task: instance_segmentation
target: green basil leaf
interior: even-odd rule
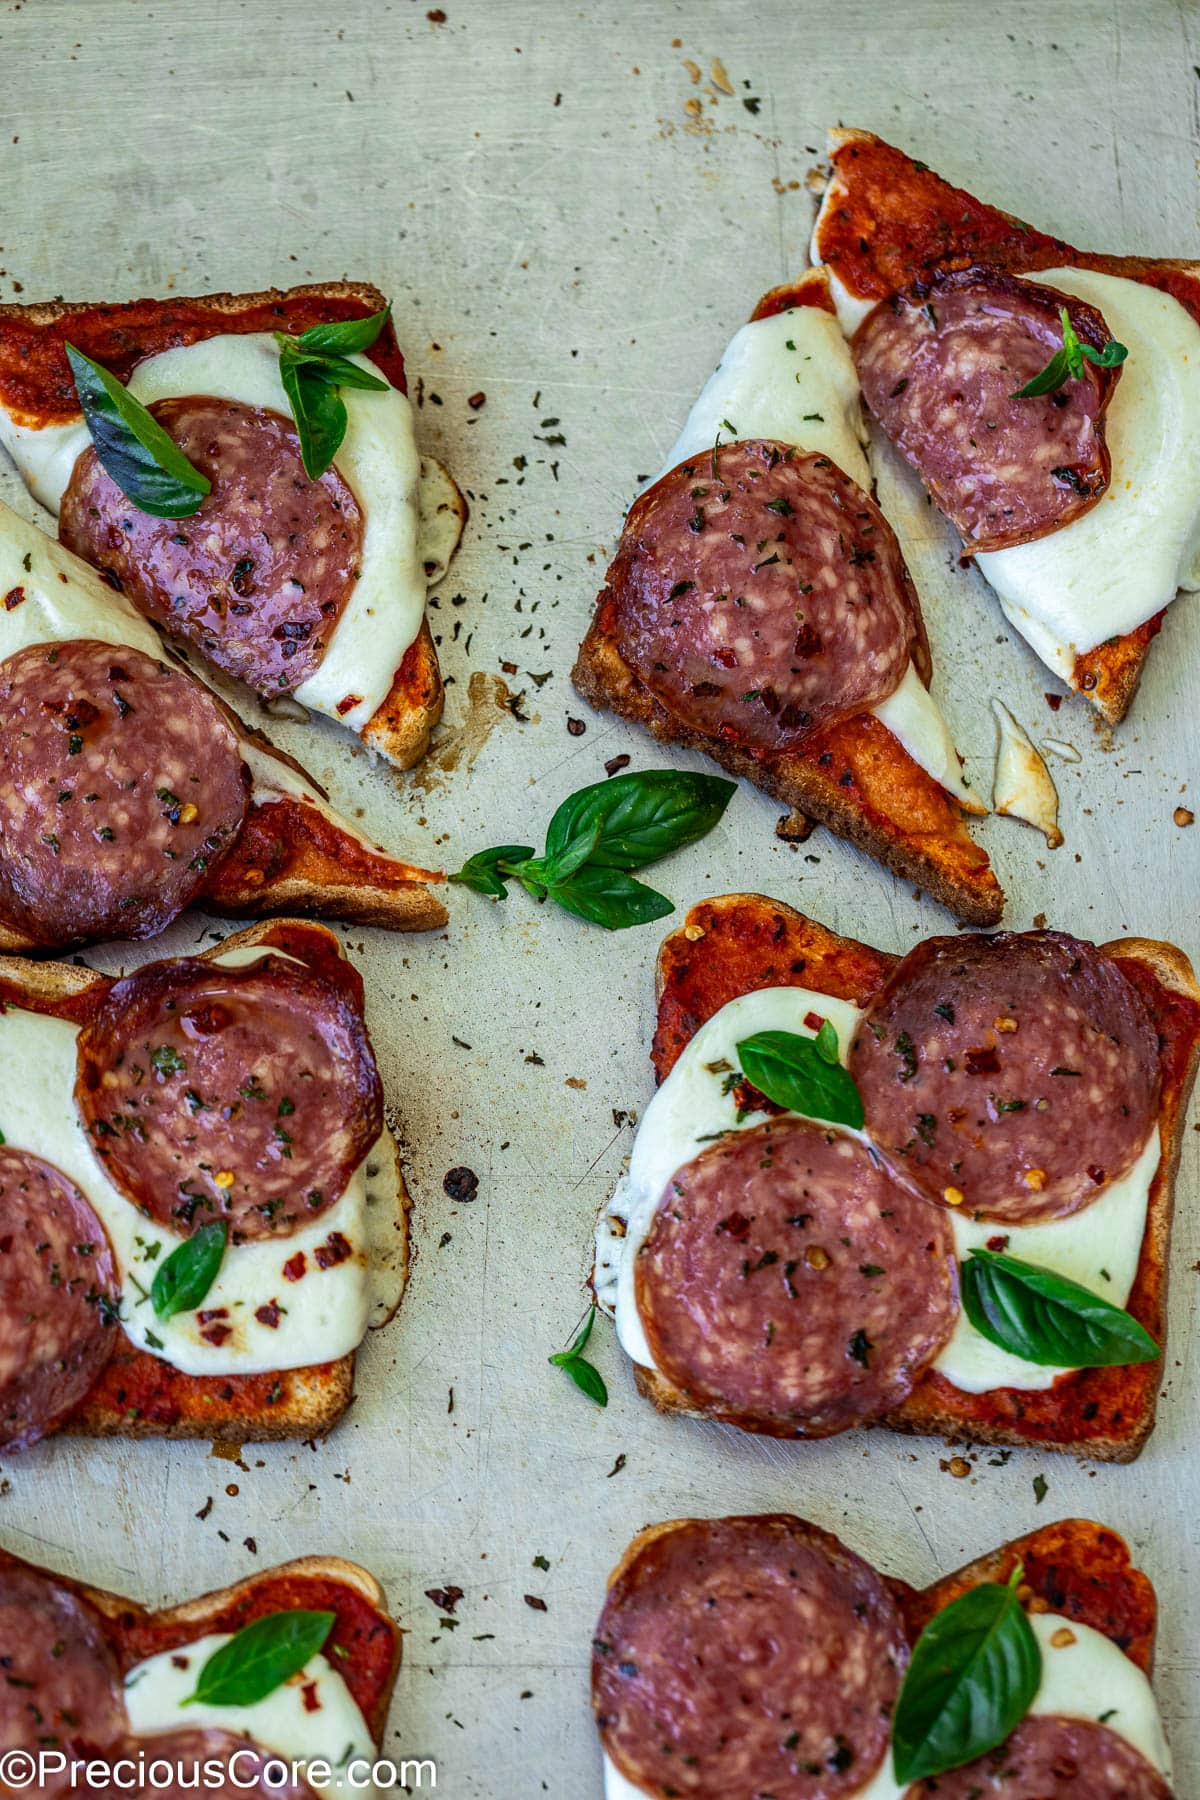
[[[390,317],[391,307],[390,303],[380,311],[367,317],[318,324],[299,334],[294,341],[304,350],[324,354],[346,355],[363,352],[375,343]]]
[[[151,1285],[151,1301],[156,1317],[166,1319],[178,1313],[195,1309],[206,1296],[218,1274],[226,1249],[227,1227],[223,1222],[214,1222],[200,1228],[194,1235],[177,1246],[158,1268]]]
[[[596,820],[590,829],[569,840],[561,850],[530,862],[524,872],[525,876],[549,887],[564,881],[593,856],[602,828],[602,820]]]
[[[707,835],[719,821],[737,788],[733,782],[697,772],[666,769],[632,772],[584,788],[567,798],[553,815],[546,836],[546,857],[560,853],[571,841],[600,823],[600,835],[590,860],[595,866],[627,871],[638,869]]]
[[[1024,398],[1035,397],[1055,391],[1067,380],[1070,371],[1066,349],[1057,350],[1043,369],[1023,386],[1010,394],[1008,398]]]
[[[832,1066],[839,1062],[839,1044],[836,1030],[829,1020],[822,1021],[814,1039],[814,1048],[823,1061]]]
[[[502,864],[523,863],[534,857],[533,848],[528,846],[506,845],[478,852],[467,860],[459,871],[450,875],[449,881],[467,886],[477,892],[493,898],[504,899],[507,893],[505,881],[511,870],[501,868]]]
[[[245,1627],[209,1657],[201,1669],[194,1692],[180,1704],[202,1703],[215,1706],[250,1706],[264,1699],[300,1670],[322,1649],[336,1621],[335,1612],[295,1610],[266,1615]]]
[[[932,1618],[917,1641],[893,1714],[892,1747],[894,1777],[900,1788],[965,1764],[1003,1743],[1025,1716],[1040,1684],[1042,1661],[1039,1645],[1015,1592],[1021,1569],[1017,1569],[1008,1585],[985,1583],[960,1596]]]
[[[1128,355],[1128,348],[1114,339],[1110,339],[1099,352],[1085,344],[1081,346],[1082,354],[1096,366],[1104,368],[1117,367],[1125,361]]]
[[[597,1369],[581,1357],[561,1353],[550,1358],[550,1362],[564,1371],[581,1391],[600,1406],[604,1408],[609,1400],[605,1382]]]
[[[598,1310],[597,1304],[593,1303],[576,1337],[566,1352],[557,1354],[571,1357],[581,1355],[591,1336]],[[556,1361],[557,1357],[552,1357],[550,1361]]]
[[[298,340],[276,331],[275,338],[280,350],[280,362],[307,368],[310,373],[332,385],[375,390],[386,390],[390,384],[380,375],[364,368],[344,357],[315,352],[307,352],[297,347]]]
[[[344,438],[347,424],[346,408],[335,386],[331,386],[303,364],[298,364],[281,351],[280,362],[280,377],[297,428],[303,465],[310,480],[318,479],[330,466]]]
[[[1130,1314],[1065,1276],[1000,1252],[974,1248],[961,1270],[963,1306],[973,1327],[989,1341],[1033,1364],[1066,1368],[1104,1367],[1154,1361],[1162,1352],[1148,1332]]]
[[[211,482],[189,462],[166,431],[115,376],[68,343],[65,347],[85,419],[101,465],[128,499],[140,510],[152,516],[172,518],[192,516],[211,489]]]
[[[610,930],[620,930],[661,919],[674,911],[674,902],[620,870],[586,864],[566,879],[548,888],[549,897],[566,911]]]
[[[863,1103],[851,1075],[839,1062],[829,1062],[815,1039],[787,1031],[769,1030],[756,1033],[737,1044],[739,1062],[746,1079],[766,1097],[789,1110],[816,1119],[860,1129],[864,1121]]]

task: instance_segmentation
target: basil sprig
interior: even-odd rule
[[[122,492],[139,510],[156,517],[179,518],[193,515],[211,489],[211,481],[190,463],[166,431],[116,377],[69,343],[65,347],[84,417],[100,463]]]
[[[959,1596],[930,1620],[917,1641],[893,1714],[892,1747],[894,1778],[900,1787],[958,1768],[1003,1743],[1024,1718],[1041,1684],[1042,1651],[1016,1594],[1023,1572],[1019,1564],[1006,1584],[984,1583]]]
[[[303,465],[310,479],[318,479],[330,466],[347,432],[347,412],[339,391],[343,386],[375,391],[386,390],[389,382],[348,359],[376,342],[390,315],[390,304],[370,317],[319,324],[294,337],[281,331],[274,334],[279,350],[279,375],[297,428]]]
[[[450,879],[492,898],[505,898],[508,880],[515,879],[538,900],[551,900],[568,912],[614,931],[660,919],[674,910],[673,902],[629,873],[703,837],[719,822],[735,790],[735,784],[717,777],[685,771],[653,770],[626,774],[581,789],[562,802],[549,823],[544,854],[536,856],[531,847],[507,844],[474,854]]]
[[[164,1320],[181,1312],[195,1309],[207,1295],[220,1269],[226,1247],[227,1228],[224,1222],[214,1222],[200,1228],[194,1235],[178,1245],[157,1269],[151,1288],[151,1302],[156,1316]]]
[[[210,1656],[199,1673],[195,1690],[181,1704],[201,1703],[214,1706],[250,1706],[267,1697],[301,1669],[322,1649],[337,1619],[332,1611],[293,1610],[266,1615],[246,1626]]]
[[[839,1061],[837,1032],[827,1019],[814,1038],[782,1030],[767,1030],[754,1034],[736,1045],[741,1068],[747,1080],[765,1096],[787,1110],[859,1130],[864,1122],[863,1103],[852,1077]]]
[[[962,1302],[972,1326],[989,1341],[1033,1364],[1071,1369],[1143,1363],[1158,1359],[1162,1349],[1133,1316],[1080,1284],[1049,1269],[997,1251],[974,1248],[961,1270]]]
[[[1085,359],[1100,368],[1114,368],[1124,362],[1128,354],[1127,347],[1110,338],[1099,352],[1080,338],[1073,328],[1067,307],[1060,307],[1060,319],[1064,343],[1042,370],[1021,388],[1010,394],[1009,398],[1023,398],[1040,396],[1058,390],[1068,378],[1079,379],[1083,376]]]
[[[567,1349],[553,1354],[548,1359],[550,1364],[562,1369],[582,1392],[603,1408],[607,1405],[608,1398],[606,1385],[598,1370],[583,1358],[582,1353],[591,1335],[598,1309],[594,1303],[575,1339]]]

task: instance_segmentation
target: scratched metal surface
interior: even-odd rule
[[[530,0],[450,0],[439,25],[421,0],[363,4],[27,0],[2,7],[0,295],[118,297],[361,274],[392,293],[428,445],[449,460],[473,500],[469,537],[433,612],[450,686],[442,752],[415,781],[374,770],[331,729],[278,732],[381,837],[436,865],[491,841],[534,840],[556,802],[623,751],[641,768],[669,758],[573,698],[566,678],[623,505],[668,448],[694,394],[759,293],[803,266],[812,204],[802,182],[829,121],[870,126],[1017,213],[1077,241],[1136,252],[1196,255],[1198,12],[1163,0],[985,6],[776,0],[539,7]],[[1200,1786],[1197,1395],[1191,1359],[1198,1258],[1196,1139],[1188,1132],[1173,1255],[1172,1339],[1159,1431],[1139,1464],[1118,1470],[1028,1453],[951,1478],[942,1444],[871,1434],[800,1448],[659,1418],[637,1399],[606,1327],[594,1339],[613,1399],[600,1413],[545,1363],[579,1318],[591,1220],[630,1146],[626,1116],[646,1103],[655,928],[611,938],[514,897],[502,909],[458,893],[445,935],[345,934],[368,977],[375,1041],[407,1144],[419,1256],[401,1317],[362,1354],[357,1403],[343,1429],[319,1446],[246,1448],[243,1467],[212,1459],[207,1445],[53,1443],[3,1466],[0,1538],[16,1549],[157,1603],[297,1553],[338,1550],[378,1570],[408,1636],[388,1746],[440,1761],[439,1791],[458,1797],[600,1792],[586,1684],[590,1629],[615,1555],[643,1521],[685,1513],[793,1508],[842,1533],[882,1565],[919,1584],[1043,1519],[1084,1511],[1126,1532],[1163,1597],[1158,1680],[1185,1796]],[[1174,609],[1127,725],[1105,735],[1078,701],[1048,713],[1044,671],[1004,630],[977,577],[955,571],[951,543],[904,481],[884,491],[923,594],[946,708],[978,782],[990,780],[994,691],[1031,727],[1077,745],[1081,762],[1056,765],[1067,845],[1051,856],[1025,827],[993,819],[984,830],[1022,927],[1038,913],[1097,939],[1129,931],[1175,939],[1196,957],[1200,833],[1172,825],[1173,808],[1196,803],[1199,609]],[[679,906],[729,888],[760,888],[892,950],[946,924],[945,916],[826,834],[797,852],[772,838],[777,808],[745,790],[713,838],[656,872]],[[522,719],[467,691],[468,674],[505,663]],[[481,1177],[475,1204],[452,1205],[441,1178],[462,1163]],[[456,1629],[444,1629],[425,1589],[461,1585]],[[735,92],[712,98],[707,79],[717,56]],[[187,948],[204,925],[193,917],[168,943]],[[0,492],[32,514],[7,467]]]

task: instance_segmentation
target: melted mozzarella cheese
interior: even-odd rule
[[[710,456],[717,441],[767,438],[827,456],[868,494],[874,489],[864,447],[866,440],[857,375],[835,315],[815,306],[803,306],[745,324],[734,336],[719,365],[698,398],[666,463],[667,471],[690,457]],[[971,813],[982,814],[988,811],[966,781],[948,727],[939,709],[910,662],[899,688],[873,710],[913,759]]]
[[[961,1208],[950,1212],[959,1263],[965,1261],[972,1247],[982,1248],[999,1236],[1006,1239],[1005,1250],[1009,1255],[1040,1265],[1077,1282],[1119,1307],[1126,1305],[1136,1277],[1145,1229],[1150,1189],[1161,1160],[1160,1136],[1156,1126],[1136,1162],[1124,1177],[1107,1185],[1090,1205],[1076,1214],[1035,1224],[1011,1226],[964,1217]],[[983,1338],[960,1312],[953,1334],[933,1365],[959,1389],[977,1394],[1001,1387],[1040,1390],[1049,1388],[1066,1370],[1027,1363]]]
[[[149,1294],[156,1270],[184,1237],[147,1217],[116,1188],[96,1155],[73,1102],[78,1028],[66,1021],[10,1006],[0,1013],[0,1068],[11,1072],[0,1099],[0,1127],[9,1146],[44,1159],[68,1177],[90,1202],[103,1225],[116,1262],[121,1293],[120,1321],[131,1342],[185,1373],[198,1376],[279,1371],[337,1359],[357,1348],[369,1326],[385,1323],[398,1306],[407,1272],[397,1153],[387,1132],[352,1176],[339,1200],[323,1216],[288,1236],[230,1246],[202,1305],[205,1312],[223,1308],[230,1335],[220,1346],[206,1341],[197,1312],[183,1312],[163,1321],[155,1316]],[[334,1231],[342,1234],[353,1249],[348,1259],[321,1270],[315,1254]],[[215,959],[236,967],[261,958],[270,948],[246,946]],[[299,1279],[289,1280],[282,1269],[301,1252],[306,1260]],[[279,1323],[273,1326],[255,1315],[272,1300],[279,1306]]]
[[[260,1701],[247,1705],[185,1704],[206,1661],[231,1640],[229,1634],[210,1634],[173,1651],[164,1651],[133,1666],[125,1678],[125,1699],[132,1732],[141,1738],[180,1729],[216,1728],[248,1738],[254,1745],[295,1764],[326,1762],[336,1771],[343,1772],[352,1761],[373,1765],[377,1754],[366,1723],[341,1674],[319,1653],[301,1671]],[[372,1782],[353,1790],[372,1797],[379,1792]]]
[[[762,1114],[738,1120],[735,1096],[723,1090],[727,1074],[738,1067],[737,1042],[759,1031],[775,1029],[813,1036],[805,1016],[827,1018],[836,1030],[844,1064],[861,1014],[855,1005],[803,987],[775,987],[740,996],[723,1007],[696,1033],[644,1111],[635,1140],[628,1172],[619,1181],[597,1224],[594,1284],[597,1303],[614,1318],[619,1342],[633,1361],[650,1370],[656,1366],[636,1304],[634,1267],[670,1178],[720,1135],[761,1125]],[[1129,1299],[1139,1264],[1150,1191],[1162,1154],[1156,1127],[1134,1166],[1123,1178],[1108,1185],[1087,1208],[1067,1218],[1023,1226],[1001,1226],[964,1217],[961,1210],[946,1209],[960,1264],[974,1248],[1003,1235],[1008,1253],[1065,1275],[1121,1307]],[[1024,1362],[982,1337],[960,1310],[953,1332],[933,1366],[962,1391],[980,1394],[1002,1386],[1041,1391],[1067,1371]]]
[[[1000,815],[1012,817],[1032,825],[1043,833],[1050,849],[1059,848],[1065,840],[1058,824],[1059,796],[1047,765],[1021,725],[999,699],[993,698],[992,709],[998,728],[998,744],[993,787],[993,810]]]
[[[390,386],[386,392],[342,389],[348,425],[334,464],[357,498],[365,519],[361,568],[317,670],[295,690],[300,702],[360,732],[389,693],[395,672],[418,633],[424,614],[426,583],[419,541],[420,461],[416,446],[412,405],[406,397]],[[166,398],[207,395],[290,416],[290,408],[279,377],[278,348],[271,333],[220,335],[151,356],[135,368],[127,386],[145,406]],[[0,412],[0,436],[36,498],[56,513],[76,459],[92,442],[84,421],[35,429],[11,424]],[[380,372],[365,356],[351,358],[374,374]],[[339,710],[349,695],[356,703]]]
[[[1028,1715],[1101,1723],[1128,1742],[1169,1783],[1172,1775],[1170,1754],[1153,1690],[1146,1676],[1112,1640],[1092,1628],[1052,1613],[1035,1613],[1028,1616],[1042,1654],[1042,1680]],[[872,1780],[856,1791],[857,1800],[905,1800],[913,1789],[895,1783],[890,1752]],[[629,1782],[604,1755],[605,1800],[643,1800],[643,1790]]]
[[[1145,622],[1184,589],[1200,587],[1200,328],[1177,299],[1139,281],[1066,267],[1025,277],[1083,299],[1102,311],[1110,334],[1129,349],[1106,416],[1111,472],[1110,487],[1094,507],[1046,537],[975,558],[981,572],[998,593],[1005,614],[1043,659],[1069,679],[1076,656]]]

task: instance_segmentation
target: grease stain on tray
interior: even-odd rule
[[[413,775],[411,783],[413,790],[424,793],[442,786],[447,775],[471,769],[495,728],[505,716],[513,716],[515,697],[502,676],[478,670],[471,673],[468,684],[466,714],[461,723],[439,734],[430,753]]]

